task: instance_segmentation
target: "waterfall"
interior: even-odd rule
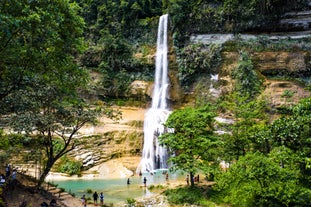
[[[212,96],[213,97],[214,97],[218,98],[220,94],[220,90],[215,88],[214,85],[214,84],[218,82],[219,77],[218,76],[220,75],[216,74],[211,74],[210,80],[211,80],[209,91]]]
[[[168,90],[169,83],[168,76],[168,60],[167,56],[168,50],[167,34],[168,16],[167,14],[161,16],[159,20],[157,42],[157,47],[155,69],[155,77],[154,88],[152,96],[152,104],[150,108],[145,115],[144,124],[144,141],[142,157],[140,164],[137,171],[142,173],[152,171],[156,169],[166,168],[168,167],[166,161],[168,157],[167,151],[165,147],[160,145],[158,141],[159,136],[164,133],[165,129],[163,125],[167,119],[170,113],[167,102]]]

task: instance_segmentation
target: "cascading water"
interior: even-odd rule
[[[220,90],[216,89],[214,86],[215,83],[217,83],[219,78],[217,77],[220,75],[216,74],[211,74],[210,81],[211,79],[210,90],[209,88],[210,94],[214,97],[219,97],[220,93]]]
[[[158,141],[158,137],[165,131],[165,127],[163,125],[167,119],[170,113],[167,102],[168,90],[169,83],[168,80],[168,61],[167,57],[168,49],[167,35],[168,15],[161,15],[159,22],[158,33],[155,72],[155,78],[154,89],[152,97],[152,104],[150,108],[145,115],[144,126],[144,143],[142,157],[140,164],[137,171],[143,173],[152,171],[156,169],[167,168],[167,164],[166,161],[168,157],[167,151],[165,147],[161,146]]]

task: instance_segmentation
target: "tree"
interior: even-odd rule
[[[236,206],[307,206],[311,196],[310,185],[310,136],[310,122],[311,103],[310,98],[301,100],[299,104],[288,109],[286,114],[279,118],[269,125],[266,123],[263,127],[259,127],[250,134],[248,132],[248,139],[256,138],[251,142],[259,142],[251,145],[248,151],[245,155],[240,156],[238,160],[232,164],[228,171],[216,177],[217,185],[224,195],[224,201]],[[262,149],[262,153],[255,149]],[[229,142],[225,142],[226,147]]]
[[[184,109],[176,110],[170,115],[165,124],[165,127],[169,128],[168,132],[159,137],[160,142],[167,147],[171,156],[168,161],[173,164],[172,169],[176,170],[180,169],[190,173],[191,186],[194,185],[193,177],[198,170],[204,170],[209,165],[208,162],[212,160],[218,143],[216,136],[213,133],[214,114],[209,106],[199,108],[194,108],[188,107]]]
[[[43,169],[38,182],[39,187],[55,162],[61,157],[72,150],[77,146],[77,141],[74,137],[80,128],[87,123],[95,123],[98,115],[102,112],[109,117],[119,117],[109,107],[102,110],[89,106],[79,96],[79,91],[84,90],[87,86],[89,80],[87,71],[79,67],[74,60],[75,56],[80,52],[83,45],[81,37],[84,26],[83,19],[77,15],[80,7],[68,0],[57,0],[53,1],[39,0],[35,1],[19,0],[4,0],[0,6],[0,14],[4,23],[0,25],[0,99],[0,111],[2,124],[12,129],[14,133],[24,133],[41,143],[44,148],[36,150],[40,154],[45,151],[43,158]]]
[[[257,143],[253,138],[254,134],[256,134],[257,128],[265,125],[267,120],[266,112],[267,108],[267,104],[265,100],[260,99],[250,100],[248,96],[245,97],[240,95],[241,94],[235,92],[225,97],[228,99],[222,103],[226,108],[231,113],[234,120],[234,124],[229,124],[227,127],[230,132],[223,135],[224,145],[224,152],[222,157],[226,160],[230,161],[234,160],[238,160],[240,156],[244,156],[247,152],[252,151],[259,150],[255,147]]]
[[[305,186],[310,188],[311,184],[311,169],[310,165],[311,149],[311,139],[310,141],[311,133],[311,98],[307,98],[301,100],[297,105],[290,108],[290,114],[281,117],[273,122],[269,127],[269,135],[268,139],[272,147],[286,147],[290,149],[298,155],[299,159],[297,162],[300,166],[301,178],[300,182]]]
[[[270,158],[262,154],[257,152],[258,153],[249,153],[229,168],[227,172],[220,174],[216,178],[217,187],[224,193],[224,201],[236,206],[308,206],[311,195],[310,189],[305,188],[298,184],[299,172],[295,166],[289,163],[294,163],[295,158],[294,158],[287,152],[285,152],[288,164],[283,168],[278,164],[279,156],[285,156],[278,153],[272,153]],[[279,148],[276,152],[280,152]]]
[[[251,139],[254,132],[259,125],[265,124],[266,120],[267,102],[261,97],[255,97],[260,93],[261,87],[261,81],[253,67],[253,64],[247,52],[241,52],[237,67],[232,72],[232,76],[234,80],[233,91],[227,95],[222,103],[224,109],[228,111],[232,116],[234,120],[234,123],[229,125],[230,133],[224,135],[224,141],[225,159],[230,161],[239,159],[239,157],[244,155],[251,150],[256,150],[254,147],[255,142]]]
[[[16,0],[4,0],[0,5],[0,16],[1,18],[0,31],[0,103],[1,113],[7,113],[10,105],[4,98],[10,95],[11,99],[22,90],[32,89],[36,89],[38,81],[44,82],[48,81],[65,85],[77,85],[78,88],[86,80],[85,71],[78,68],[73,60],[75,54],[82,50],[82,35],[84,24],[83,19],[77,15],[79,8],[75,3],[71,3],[67,0],[63,1],[48,1],[40,0],[36,1]],[[75,77],[70,75],[76,73]]]
[[[43,162],[42,163],[43,170],[38,181],[38,186],[41,185],[56,161],[64,155],[75,149],[79,142],[75,137],[80,129],[87,123],[95,124],[98,116],[102,114],[99,110],[101,108],[91,109],[85,105],[81,104],[74,104],[59,102],[58,103],[54,101],[50,105],[44,104],[39,110],[32,112],[28,111],[24,113],[14,115],[12,118],[11,127],[17,132],[25,132],[40,142],[44,149],[39,149],[36,151],[40,154],[44,152],[42,155]],[[104,115],[110,118],[118,118],[118,113],[114,113],[114,111],[109,109],[105,109],[102,111]]]

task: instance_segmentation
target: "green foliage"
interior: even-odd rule
[[[200,106],[205,106],[203,105],[214,103],[217,98],[213,96],[213,95],[211,92],[211,86],[213,86],[213,88],[217,88],[217,83],[216,85],[212,79],[211,81],[211,78],[205,76],[201,76],[203,77],[200,77],[196,80],[194,85],[195,89],[194,93],[195,95],[195,106],[199,107]]]
[[[294,95],[295,92],[293,92],[289,90],[285,90],[281,95],[281,97],[285,98],[287,100],[285,101],[290,101],[290,100]]]
[[[304,145],[303,141],[301,136],[304,131],[304,125],[301,125],[300,121],[303,121],[298,117],[281,117],[281,118],[274,121],[272,125],[270,127],[270,134],[274,144],[277,146],[284,146],[288,147],[293,150],[300,150]]]
[[[300,0],[296,1],[288,0],[285,1],[277,0],[264,1],[258,0],[247,1],[231,0],[218,1],[220,0],[209,1],[191,0],[192,1],[176,0],[167,0],[163,5],[167,13],[170,14],[174,27],[173,28],[174,32],[179,33],[178,38],[176,38],[180,45],[186,41],[189,34],[200,34],[217,32],[224,33],[230,32],[237,33],[247,31],[259,30],[263,28],[266,30],[274,30],[275,22],[277,22],[281,15],[288,11],[295,10],[304,10],[308,8],[308,0]]]
[[[232,76],[235,81],[235,89],[234,89],[240,96],[244,97],[248,97],[251,99],[255,98],[258,93],[260,92],[261,86],[261,82],[262,82],[259,78],[255,70],[254,69],[252,61],[250,58],[248,53],[242,51],[240,54],[239,60],[238,64],[236,68],[232,73]]]
[[[167,196],[168,201],[172,204],[187,204],[205,206],[210,206],[208,205],[203,205],[201,204],[207,203],[206,198],[204,195],[204,193],[201,188],[195,187],[188,187],[184,188],[170,189],[165,191],[165,195]]]
[[[70,159],[66,156],[65,156],[61,158],[58,164],[58,166],[56,170],[59,172],[66,173],[70,175],[80,175],[82,166],[82,163],[79,161],[75,161],[77,160]]]
[[[150,190],[152,190],[161,189],[159,190],[166,188],[162,185],[155,185],[157,186],[153,185],[152,185],[148,186],[149,191]]]
[[[189,1],[181,0],[166,0],[163,6],[166,12],[164,12],[170,14],[170,16],[173,26],[172,30],[175,34],[174,40],[179,43],[176,43],[183,45],[190,33],[188,31],[190,23],[189,25],[189,19],[193,5],[195,4],[196,0],[187,0]]]
[[[126,124],[133,127],[142,128],[144,124],[144,122],[139,120],[133,120],[131,121],[130,121],[127,123]]]
[[[222,48],[221,45],[213,44],[209,45],[199,44],[191,44],[181,49],[179,53],[178,51],[177,61],[179,68],[179,78],[183,85],[188,85],[193,81],[195,77],[203,73],[208,74],[212,74],[217,68],[220,64],[221,60],[221,55],[220,53]]]
[[[10,145],[9,144],[9,140],[7,136],[5,136],[3,131],[1,128],[0,133],[0,149],[4,150],[8,149]]]
[[[101,54],[97,53],[97,57],[94,63],[98,65],[99,62],[103,61],[106,66],[116,72],[122,69],[135,68],[134,64],[134,60],[131,55],[134,50],[135,45],[129,45],[130,42],[136,44],[142,40],[145,43],[155,42],[157,21],[157,17],[162,14],[161,9],[161,1],[146,0],[130,1],[125,0],[117,1],[78,0],[78,1],[82,8],[82,15],[89,26],[85,36],[91,45],[95,45],[101,51]],[[82,58],[84,63],[87,64],[92,63],[91,50],[89,54],[85,54]]]
[[[311,191],[297,184],[298,178],[298,173],[297,169],[292,169],[285,166],[281,168],[278,162],[275,162],[269,158],[259,153],[255,153],[253,154],[248,154],[232,165],[226,173],[221,174],[217,179],[217,184],[218,188],[225,192],[224,201],[230,203],[234,206],[302,206],[306,205],[311,195]]]
[[[110,57],[106,56],[110,59],[117,59],[113,64],[103,61],[100,64],[98,69],[102,76],[101,84],[97,88],[102,91],[104,96],[108,97],[117,98],[126,98],[130,89],[130,84],[135,80],[149,80],[151,76],[148,68],[144,68],[143,72],[131,71],[131,68],[135,68],[137,66],[136,70],[141,67],[135,63],[132,67],[131,59],[124,59],[123,61],[121,57]],[[111,56],[111,52],[108,54]]]
[[[267,119],[266,110],[267,112],[267,103],[264,99],[259,99],[251,100],[247,97],[240,96],[238,93],[232,93],[226,97],[226,100],[222,102],[222,104],[227,113],[229,112],[234,120],[234,123],[226,126],[227,131],[231,132],[223,135],[222,136],[224,143],[223,148],[224,152],[222,158],[222,159],[227,160],[237,160],[240,156],[244,156],[247,152],[252,151],[261,150],[265,151],[267,148],[265,141],[267,138],[263,130],[262,134],[258,133],[259,129],[265,128],[265,126]]]
[[[300,100],[299,104],[295,106],[292,107],[292,110],[295,115],[304,117],[309,118],[310,118],[311,114],[311,98],[309,98],[311,97]]]
[[[45,0],[31,1],[17,1],[13,0],[4,2],[0,7],[1,15],[6,17],[5,23],[1,25],[0,33],[1,43],[0,59],[6,61],[0,61],[0,114],[10,115],[5,127],[9,127],[18,133],[32,134],[34,131],[38,141],[43,145],[42,149],[46,151],[42,157],[44,165],[38,183],[38,187],[42,184],[49,171],[58,159],[75,148],[76,142],[73,141],[73,137],[84,124],[89,123],[95,124],[97,116],[101,113],[110,118],[117,116],[108,106],[90,107],[78,96],[78,91],[85,89],[89,80],[87,72],[76,64],[74,58],[83,48],[82,36],[84,25],[84,21],[78,14],[80,8],[73,2],[67,0],[50,2]],[[60,145],[53,141],[56,137],[64,143]],[[38,154],[43,153],[38,150]]]
[[[41,0],[28,2],[11,0],[13,1],[4,1],[0,8],[4,20],[0,30],[1,46],[0,44],[1,51],[0,56],[1,60],[6,60],[0,62],[1,74],[0,89],[1,113],[9,112],[18,107],[28,107],[29,101],[25,102],[22,106],[17,103],[13,105],[7,104],[18,100],[27,101],[19,96],[32,89],[45,88],[46,83],[53,82],[54,85],[65,87],[74,84],[80,85],[85,79],[80,79],[82,74],[82,70],[78,69],[73,61],[73,54],[79,52],[82,46],[82,42],[80,36],[82,34],[84,23],[81,17],[76,15],[79,9],[75,3],[69,3],[69,1],[57,1],[50,3]],[[75,70],[75,75],[69,76]],[[58,91],[60,94],[65,91]],[[69,92],[75,94],[73,90]],[[79,75],[79,79],[75,78]]]
[[[130,206],[135,206],[136,200],[132,198],[127,198],[126,201],[127,199],[127,204]]]
[[[87,190],[86,188],[86,193],[90,194],[93,193],[93,190],[89,188]]]
[[[309,146],[310,142],[309,138],[311,133],[310,126],[309,124],[311,120],[310,111],[311,113],[311,98],[302,99],[300,103],[296,106],[292,107],[290,116],[284,116],[276,120],[271,124],[270,128],[270,132],[271,140],[275,146],[285,146],[295,151],[300,151],[300,153],[307,153],[303,155],[309,156]]]
[[[291,113],[276,120],[269,126],[269,140],[272,146],[277,147],[284,146],[296,153],[299,158],[297,162],[299,165],[301,176],[300,182],[305,186],[310,188],[311,184],[311,175],[310,177],[311,169],[308,167],[309,163],[309,158],[311,155],[310,145],[311,141],[310,139],[311,133],[310,122],[311,124],[311,104],[310,97],[306,99],[302,99],[299,104],[291,108]]]
[[[102,47],[101,54],[101,58],[104,63],[110,67],[108,68],[102,68],[108,70],[112,70],[116,72],[119,71],[127,66],[129,66],[125,64],[129,64],[131,59],[132,54],[131,51],[130,46],[127,42],[126,39],[115,36],[114,36],[107,31],[103,31],[102,33],[103,37],[99,40],[99,43]]]
[[[208,161],[212,160],[216,150],[218,142],[213,133],[214,114],[211,110],[211,106],[205,106],[197,109],[188,107],[183,109],[173,111],[165,123],[165,127],[175,129],[171,132],[166,133],[159,137],[160,143],[161,143],[168,147],[171,156],[168,161],[173,163],[172,170],[176,170],[180,169],[190,173],[190,175],[194,175],[199,169],[206,170],[206,165],[209,165]],[[191,184],[194,184],[191,178]]]
[[[240,119],[233,126],[233,131],[232,135],[225,135],[224,141],[225,157],[233,163],[227,171],[223,173],[216,173],[216,181],[220,191],[219,197],[223,197],[225,202],[227,202],[234,206],[306,206],[311,194],[310,187],[310,148],[310,118],[311,106],[310,98],[301,100],[299,104],[288,109],[289,113],[277,119],[271,124],[262,123],[254,125],[254,123],[258,121],[249,119],[254,116],[243,116],[244,112],[253,111],[258,107],[253,107],[249,108],[241,114]],[[230,153],[237,152],[238,157],[234,161],[234,156],[230,157]],[[241,148],[243,141],[247,147]],[[242,109],[242,105],[238,106]],[[250,153],[255,151],[257,153]],[[239,152],[244,152],[245,154]]]

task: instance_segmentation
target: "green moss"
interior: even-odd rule
[[[127,121],[126,125],[133,126],[133,127],[142,128],[144,123],[144,121],[138,120],[133,120],[128,122]]]

